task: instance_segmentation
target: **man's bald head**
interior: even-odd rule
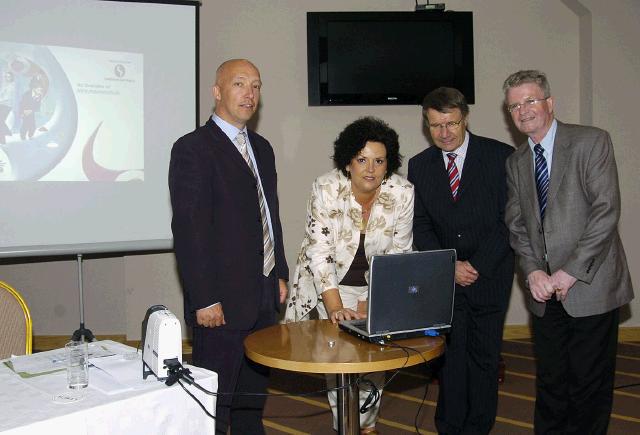
[[[231,59],[221,64],[216,71],[216,81],[213,87],[213,95],[216,102],[215,112],[219,117],[240,129],[244,128],[247,122],[253,115],[257,109],[260,96],[260,89],[262,85],[259,71],[254,64],[245,59]]]
[[[229,59],[221,64],[216,70],[215,83],[213,84],[219,84],[221,80],[224,80],[226,76],[228,76],[229,72],[234,70],[234,66],[235,67],[242,65],[247,67],[252,68],[257,72],[259,77],[259,71],[253,63],[246,59]]]

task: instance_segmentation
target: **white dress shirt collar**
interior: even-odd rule
[[[460,177],[462,176],[462,171],[468,148],[470,136],[468,131],[465,131],[465,138],[462,144],[456,149],[452,151],[447,151],[441,150],[445,166],[445,169],[448,165],[449,159],[447,155],[448,153],[452,152],[456,154],[455,163],[459,173]]]

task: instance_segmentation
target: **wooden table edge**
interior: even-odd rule
[[[408,350],[409,357],[404,356],[384,361],[362,362],[356,362],[352,363],[344,362],[338,364],[329,362],[325,363],[315,362],[294,361],[275,358],[256,353],[245,346],[245,353],[249,359],[253,361],[268,367],[296,372],[319,373],[329,373],[334,374],[343,373],[350,373],[373,372],[397,369],[416,365],[424,362],[428,362],[436,358],[442,354],[444,349],[444,340],[441,338],[439,346],[435,346],[426,351],[414,351]]]

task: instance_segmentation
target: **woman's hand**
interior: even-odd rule
[[[366,314],[360,313],[348,308],[342,308],[340,309],[334,310],[330,312],[329,319],[335,324],[342,320],[362,319],[366,318]]]
[[[357,310],[358,313],[364,315],[364,318],[366,318],[368,309],[368,301],[366,300],[362,301],[358,301]]]
[[[358,312],[348,308],[343,307],[343,304],[338,289],[333,288],[327,290],[322,293],[322,299],[330,321],[335,324],[342,320],[349,320],[366,318],[366,312],[361,314],[359,305],[358,307]]]

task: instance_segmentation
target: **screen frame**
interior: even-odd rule
[[[473,104],[475,100],[473,30],[473,12],[431,12],[307,12],[307,40],[308,106],[376,105],[413,105],[422,103],[423,95],[402,96],[387,92],[376,94],[347,94],[333,95],[329,93],[327,57],[328,44],[326,38],[329,23],[344,21],[358,22],[387,21],[424,22],[446,22],[452,24],[454,37],[454,76],[443,85],[458,88],[465,96],[468,103]]]
[[[0,258],[24,258],[29,257],[46,258],[50,256],[62,256],[82,254],[100,255],[98,254],[122,255],[129,253],[168,252],[173,249],[173,241],[170,232],[166,236],[162,234],[158,237],[151,237],[145,238],[129,237],[110,241],[92,240],[63,243],[35,244],[37,243],[0,245]],[[194,43],[193,47],[194,69],[193,74],[194,82],[193,97],[195,104],[193,108],[194,117],[193,128],[197,128],[199,124],[200,113],[200,30],[200,12],[201,2],[197,0],[97,0],[101,3],[117,3],[173,5],[193,8]],[[165,200],[169,203],[168,188]],[[162,178],[166,180],[166,175]],[[169,209],[169,219],[171,218]]]

